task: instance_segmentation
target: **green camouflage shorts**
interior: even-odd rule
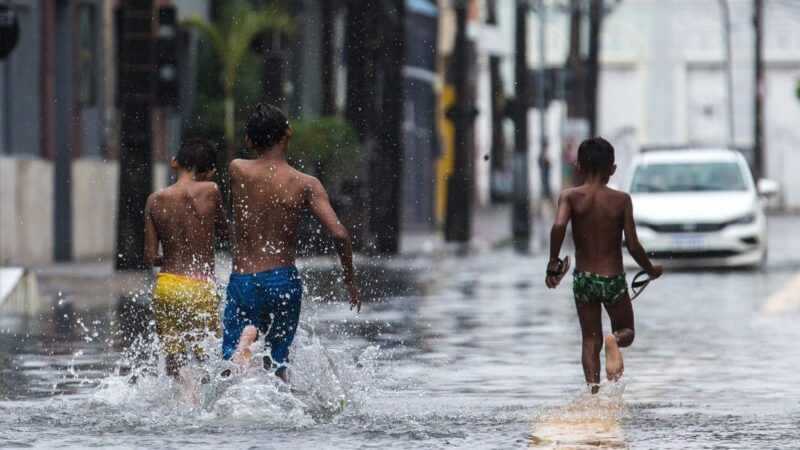
[[[628,291],[626,277],[625,273],[613,276],[607,276],[594,274],[577,270],[573,270],[573,291],[575,300],[584,302],[599,301],[607,305],[613,305],[627,297]]]

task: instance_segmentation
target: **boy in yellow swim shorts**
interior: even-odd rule
[[[183,369],[187,361],[187,352],[192,351],[198,358],[203,356],[195,344],[209,333],[219,335],[218,298],[214,281],[215,240],[227,241],[229,233],[227,217],[222,206],[219,188],[211,179],[215,170],[216,153],[212,144],[202,139],[191,139],[182,144],[170,166],[177,176],[175,183],[150,195],[146,203],[145,258],[148,264],[162,268],[156,278],[152,300],[157,332],[166,356],[167,373],[190,387],[191,374]],[[159,245],[163,253],[159,257]]]

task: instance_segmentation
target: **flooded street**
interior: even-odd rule
[[[193,409],[166,377],[153,375],[159,364],[146,351],[124,352],[131,344],[122,331],[133,324],[147,325],[146,307],[137,313],[114,306],[75,311],[62,304],[35,321],[4,316],[0,327],[0,447],[220,448],[500,448],[551,447],[558,441],[609,447],[654,448],[796,448],[800,439],[800,385],[795,368],[800,358],[800,306],[779,294],[800,268],[800,245],[793,236],[798,220],[776,216],[770,226],[770,262],[758,271],[668,272],[635,301],[637,334],[634,346],[624,351],[626,372],[619,386],[605,385],[598,399],[586,395],[579,358],[580,333],[571,296],[569,276],[556,292],[543,286],[544,256],[520,257],[507,250],[456,257],[397,260],[363,272],[369,298],[360,317],[350,313],[343,302],[333,303],[323,269],[306,269],[306,296],[300,331],[293,347],[293,389],[283,386],[256,365],[229,380],[215,375],[223,365],[214,353],[207,368],[210,381],[199,387],[200,404]],[[609,436],[587,434],[586,423],[602,422]]]

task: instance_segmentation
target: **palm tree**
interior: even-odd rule
[[[209,38],[217,53],[222,67],[225,103],[225,126],[226,156],[229,161],[234,158],[235,150],[234,87],[237,78],[238,70],[243,58],[249,50],[253,40],[267,30],[281,31],[289,34],[293,29],[291,16],[283,10],[276,7],[271,7],[255,9],[249,1],[233,0],[226,3],[218,20],[212,24],[199,16],[192,16],[181,22],[183,26],[199,29]]]

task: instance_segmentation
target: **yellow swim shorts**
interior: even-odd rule
[[[157,275],[152,300],[157,333],[165,352],[168,356],[179,357],[185,353],[187,346],[211,334],[219,336],[219,325],[218,298],[215,285],[212,281],[193,278],[162,272]],[[202,352],[196,347],[191,348],[197,357],[202,357]]]

